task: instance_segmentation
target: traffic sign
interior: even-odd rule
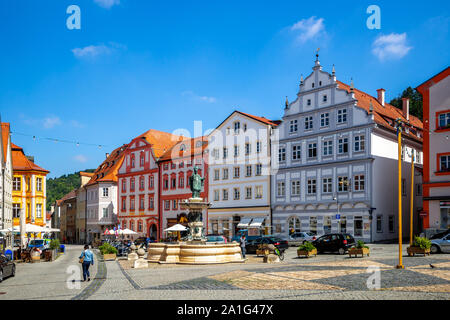
[[[339,220],[340,218],[340,214],[336,214],[336,219]]]

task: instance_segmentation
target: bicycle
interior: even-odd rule
[[[284,259],[284,251],[285,251],[284,249],[280,250],[275,246],[274,253],[279,257],[280,261],[283,261]]]

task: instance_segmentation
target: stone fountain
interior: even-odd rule
[[[189,183],[192,193],[192,197],[179,203],[182,209],[187,209],[189,213],[187,217],[189,230],[187,241],[174,244],[156,243],[150,244],[148,250],[148,262],[167,263],[194,264],[207,264],[244,262],[241,256],[241,250],[239,244],[235,242],[231,243],[208,243],[204,233],[203,210],[210,207],[210,203],[204,201],[200,196],[203,185],[204,178],[198,174],[198,167],[194,167],[194,173],[189,179]]]

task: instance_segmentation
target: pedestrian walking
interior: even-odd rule
[[[243,234],[240,239],[240,243],[243,260],[244,259],[246,258],[246,239],[245,234]]]
[[[86,277],[88,282],[89,280],[90,282],[90,277],[89,268],[91,264],[94,265],[94,256],[91,250],[89,250],[89,245],[84,245],[84,250],[81,254],[79,258],[81,263],[82,263],[83,275],[83,282],[86,281]]]

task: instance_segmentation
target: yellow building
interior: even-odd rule
[[[27,224],[34,224],[40,226],[45,227],[46,223],[46,175],[50,172],[33,163],[33,158],[26,156],[22,148],[12,144],[13,179],[13,190],[12,194],[13,200],[13,222],[14,226],[20,226],[20,213],[22,209],[25,214]]]

